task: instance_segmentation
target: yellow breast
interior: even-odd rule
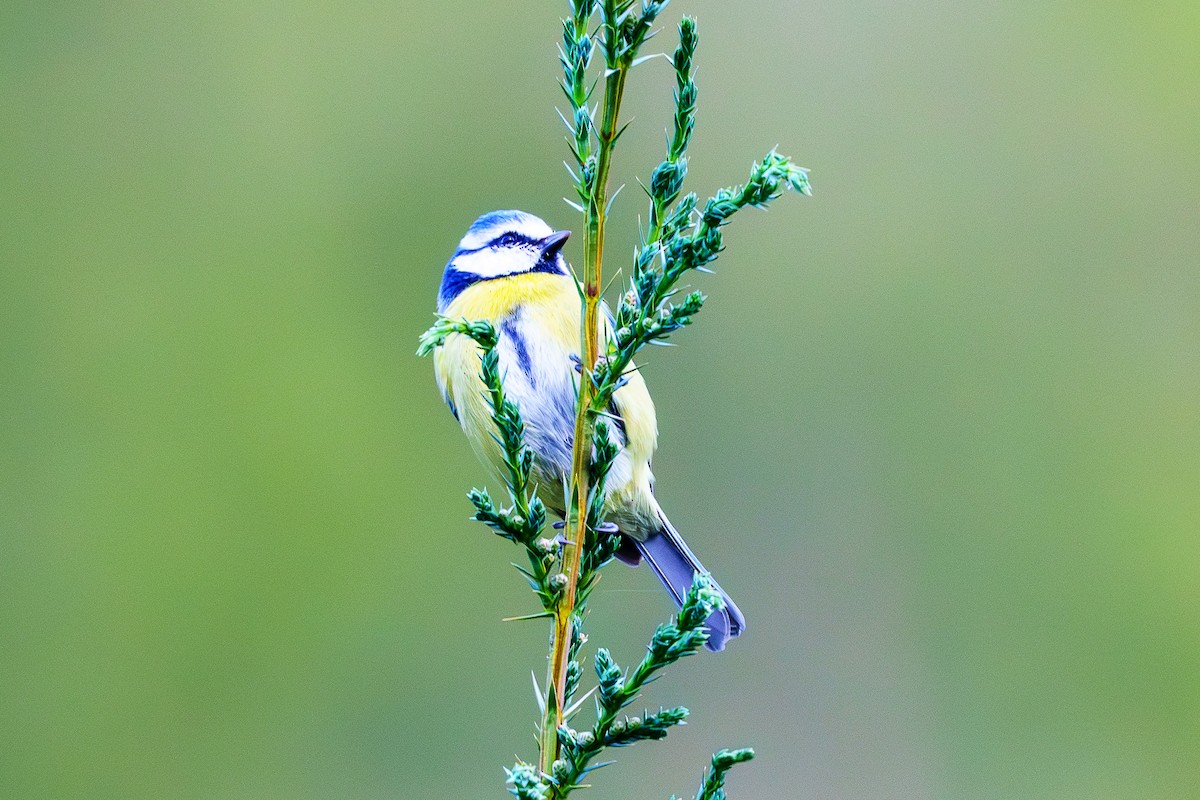
[[[574,330],[578,335],[579,296],[573,279],[567,276],[542,272],[528,272],[479,282],[466,288],[448,306],[444,315],[451,318],[464,318],[470,320],[486,320],[495,324],[513,313],[518,307],[547,308],[565,317],[574,314]]]

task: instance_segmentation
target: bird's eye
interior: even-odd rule
[[[501,247],[514,246],[520,242],[520,238],[513,232],[507,232],[492,242],[496,246]]]

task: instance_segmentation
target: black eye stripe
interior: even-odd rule
[[[536,244],[535,240],[518,232],[508,231],[490,241],[490,246],[495,247],[503,247],[523,245],[524,246],[531,246]]]

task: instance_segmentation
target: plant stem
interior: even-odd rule
[[[589,522],[587,518],[591,448],[594,427],[592,374],[598,357],[600,332],[599,321],[606,214],[608,198],[607,187],[613,149],[618,135],[617,124],[628,67],[622,66],[611,71],[606,78],[595,175],[586,209],[581,348],[582,365],[573,446],[571,489],[572,498],[566,525],[571,534],[564,549],[563,572],[568,582],[556,610],[545,718],[541,733],[541,770],[548,774],[559,753],[557,730],[563,720],[563,710],[566,704],[565,689],[571,639],[571,619],[575,612],[582,554]]]

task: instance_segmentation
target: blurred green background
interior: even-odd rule
[[[697,656],[652,688],[646,703],[691,705],[693,725],[595,775],[594,798],[684,796],[715,747],[754,744],[761,756],[730,779],[734,798],[1200,798],[1200,7],[1196,3],[676,1],[666,17],[699,16],[701,100],[689,184],[704,195],[744,177],[750,162],[774,145],[811,168],[816,195],[738,218],[716,274],[697,281],[712,297],[697,326],[645,360],[663,431],[656,469],[663,506],[750,617],[750,631],[721,657]],[[501,765],[534,753],[530,670],[543,671],[545,626],[499,619],[533,610],[506,544],[469,521],[464,491],[485,479],[413,349],[431,318],[441,268],[468,223],[486,209],[519,207],[571,228],[555,82],[559,3],[33,3],[8,0],[0,13],[0,798],[280,798],[503,797]],[[670,112],[670,70],[657,61],[637,70],[626,110],[636,120],[620,150],[610,266],[624,263],[643,206],[635,183],[656,163]],[[629,662],[670,606],[647,571],[613,566],[596,598],[591,636]]]

